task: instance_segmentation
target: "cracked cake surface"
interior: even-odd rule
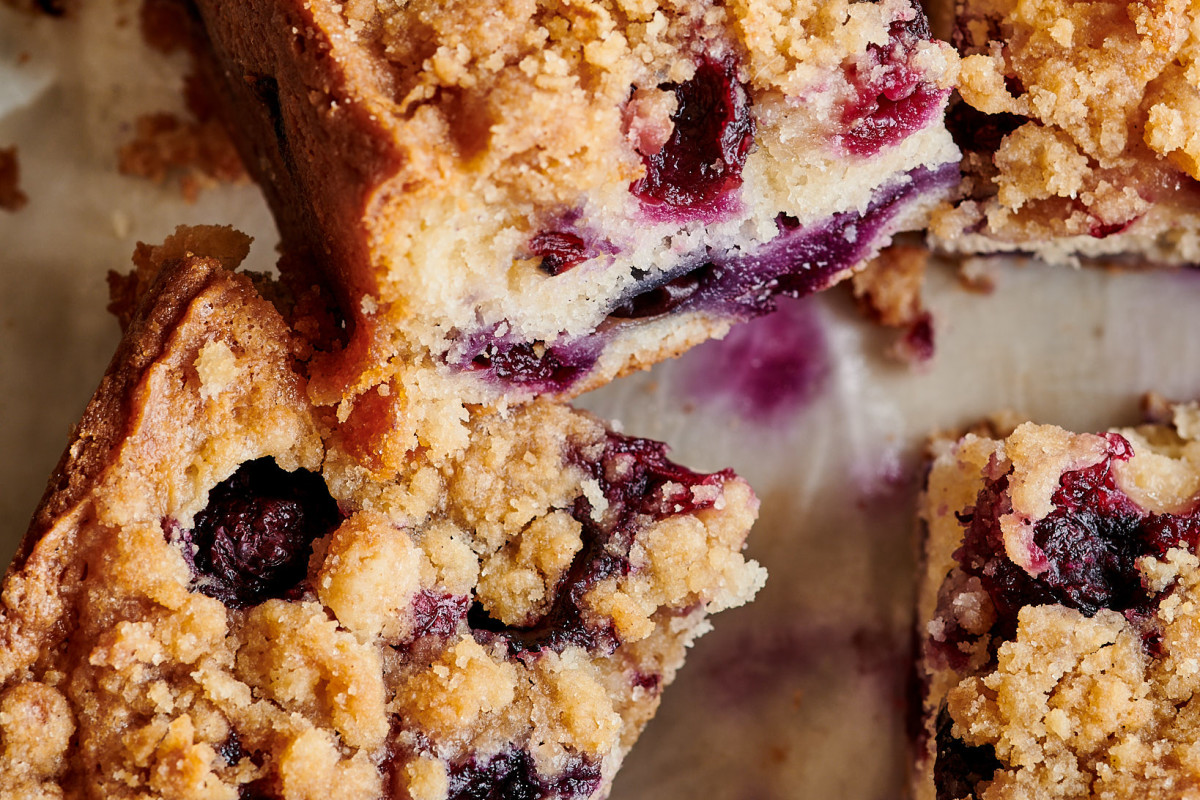
[[[135,281],[114,283],[127,334],[58,468],[2,587],[0,618],[0,793],[7,797],[206,798],[584,798],[605,796],[617,768],[711,612],[749,600],[765,573],[740,553],[758,504],[747,485],[729,472],[702,475],[667,461],[661,444],[616,433],[588,414],[540,401],[505,414],[478,412],[468,421],[466,445],[452,458],[414,454],[406,470],[381,478],[363,458],[356,430],[308,401],[304,368],[312,351],[246,275],[229,271],[246,255],[247,239],[228,228],[181,229],[160,247],[140,247]]]
[[[924,726],[916,746],[915,790],[917,798],[999,800],[1006,798],[1181,798],[1200,791],[1200,764],[1196,752],[1198,709],[1192,707],[1200,679],[1197,625],[1200,620],[1200,513],[1200,409],[1193,403],[1160,410],[1154,423],[1100,434],[1074,434],[1053,426],[1025,423],[1007,431],[938,440],[920,511],[926,534],[924,570],[918,596],[918,669]]]
[[[923,227],[929,210],[957,179],[958,152],[940,120],[957,64],[952,49],[932,39],[922,10],[906,0],[871,3],[743,0],[734,3],[495,0],[484,2],[331,2],[290,0],[244,5],[199,1],[210,45],[202,50],[250,164],[266,188],[288,246],[308,250],[337,294],[353,333],[340,357],[315,370],[310,392],[322,405],[346,402],[388,381],[398,365],[422,359],[462,396],[481,403],[573,395],[725,332],[733,322],[770,311],[774,296],[808,294],[843,278],[870,258],[895,232]]]
[[[950,109],[948,124],[965,153],[963,199],[936,212],[931,227],[936,243],[953,252],[1030,252],[1050,261],[1126,257],[1166,264],[1200,263],[1197,227],[1200,222],[1200,136],[1196,132],[1200,118],[1200,41],[1193,30],[1197,7],[1186,0],[1165,0],[1145,3],[989,0],[958,0],[952,39],[962,56],[958,88],[962,100]]]

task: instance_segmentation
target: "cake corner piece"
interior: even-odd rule
[[[1180,797],[1200,782],[1200,761],[1193,755],[1199,717],[1190,702],[1199,685],[1197,629],[1200,592],[1200,514],[1200,441],[1196,424],[1200,406],[1179,403],[1144,425],[1096,434],[1074,434],[1054,426],[1025,423],[989,434],[937,441],[919,515],[924,530],[924,562],[918,590],[917,637],[922,730],[914,746],[913,786],[918,800],[1001,799],[1005,798]]]
[[[712,612],[748,601],[761,586],[765,572],[741,553],[759,504],[748,486],[730,472],[699,474],[668,460],[662,444],[614,433],[595,417],[559,404],[537,401],[505,414],[473,413],[464,449],[436,460],[415,455],[409,469],[382,479],[354,455],[353,434],[307,399],[303,341],[248,277],[231,271],[247,244],[228,228],[182,229],[162,246],[140,248],[138,275],[118,286],[141,293],[117,356],[87,409],[5,582],[0,613],[0,793],[5,796],[238,797],[459,800],[505,794],[561,800],[604,797],[622,760]]]
[[[919,4],[906,0],[789,6],[785,25],[774,2],[628,4],[601,0],[582,4],[389,2],[333,3],[284,0],[246,5],[199,1],[210,45],[200,49],[249,164],[265,189],[289,247],[309,249],[338,296],[355,338],[348,351],[425,358],[478,401],[574,395],[726,332],[733,323],[772,310],[775,296],[816,292],[854,272],[897,232],[923,228],[931,210],[957,184],[959,154],[941,120],[957,64],[952,48],[933,39]],[[353,398],[386,380],[374,358],[364,358],[360,369],[317,375],[313,395],[330,404]]]

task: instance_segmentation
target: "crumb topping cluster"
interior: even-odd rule
[[[986,222],[993,231],[1009,226],[1026,229],[1028,236],[1085,235],[1100,238],[1120,232],[1146,214],[1154,203],[1195,194],[1194,180],[1200,177],[1200,59],[1200,41],[1192,24],[1198,8],[1186,0],[1153,0],[1147,3],[989,0],[972,0],[958,18],[955,39],[963,53],[959,90],[965,102],[993,119],[966,115],[961,128],[966,140],[989,128],[1000,138],[993,148],[969,154],[965,166],[974,183],[967,188],[974,200],[994,196],[995,202],[986,209]]]

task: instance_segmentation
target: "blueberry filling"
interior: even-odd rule
[[[329,533],[341,520],[337,505],[320,476],[302,469],[289,473],[277,466],[272,458],[264,458],[246,463],[210,492],[207,506],[196,514],[192,530],[174,532],[194,576],[191,587],[234,608],[250,607],[271,598],[293,598],[304,580],[314,540]]]
[[[665,457],[666,446],[657,442],[609,433],[600,458],[589,458],[577,450],[572,460],[596,482],[608,505],[598,516],[587,497],[578,497],[569,513],[581,524],[583,546],[554,590],[554,601],[542,617],[522,626],[508,626],[490,617],[480,603],[474,603],[467,618],[478,640],[487,642],[497,635],[505,639],[510,655],[516,656],[548,649],[558,653],[572,644],[592,651],[611,652],[620,644],[616,632],[608,620],[589,619],[584,610],[584,596],[597,584],[610,576],[627,574],[630,568],[629,553],[639,529],[651,522],[713,506],[715,492],[693,492],[697,487],[720,487],[730,473],[698,474],[671,462]]]
[[[508,750],[500,753],[484,764],[472,759],[450,769],[448,800],[569,800],[591,796],[598,788],[601,780],[601,768],[586,757],[571,757],[556,778],[547,778],[537,772],[532,756],[526,750]]]
[[[658,88],[675,93],[677,108],[672,117],[673,129],[671,137],[657,153],[642,155],[647,174],[629,188],[643,203],[654,205],[662,204],[680,209],[702,210],[741,184],[741,173],[754,136],[748,91],[737,81],[735,64],[731,58],[722,63],[705,57],[698,63],[693,78],[681,84],[668,83]]]
[[[491,339],[485,336],[486,345],[470,362],[470,370],[485,372],[506,383],[528,387],[533,392],[559,391],[573,385],[593,367],[599,355],[598,342],[582,340],[567,346],[547,346],[540,343],[516,342],[506,339]]]
[[[1112,464],[1131,458],[1133,449],[1122,436],[1110,433],[1105,458],[1093,467],[1064,473],[1052,500],[1055,509],[1034,525],[1033,539],[1045,560],[1045,569],[1033,576],[1006,557],[999,519],[1012,510],[1006,495],[1008,476],[1000,477],[980,491],[973,511],[961,517],[966,528],[962,547],[954,554],[965,573],[978,577],[996,609],[994,640],[1003,641],[1015,636],[1017,612],[1024,606],[1061,604],[1091,617],[1102,608],[1121,612],[1139,627],[1151,625],[1160,597],[1144,589],[1137,561],[1146,556],[1163,557],[1170,548],[1181,547],[1194,551],[1200,538],[1200,519],[1195,515],[1155,514],[1141,509],[1116,486]],[[1141,629],[1148,645],[1156,634],[1152,626]]]
[[[953,720],[944,705],[938,713],[935,732],[936,756],[934,767],[934,782],[937,800],[962,800],[966,798],[975,798],[979,784],[993,779],[995,772],[1003,766],[996,758],[994,749],[991,745],[971,746],[952,735]]]
[[[477,333],[462,344],[462,351],[470,354],[469,369],[539,393],[565,392],[592,370],[611,332],[632,320],[644,320],[676,313],[699,312],[742,321],[774,311],[777,296],[800,297],[828,287],[846,270],[851,269],[878,247],[892,219],[907,203],[926,192],[937,191],[958,182],[958,164],[948,164],[932,170],[921,167],[879,190],[864,213],[841,212],[818,224],[802,227],[786,216],[778,219],[779,236],[750,252],[734,251],[715,255],[641,281],[628,294],[616,300],[605,323],[592,334],[549,345],[521,342],[489,332]]]
[[[864,57],[848,68],[847,77],[857,88],[857,99],[843,107],[841,119],[847,130],[839,136],[840,143],[851,153],[862,156],[870,156],[882,149],[897,144],[913,132],[927,124],[935,115],[947,92],[924,80],[920,71],[910,65],[919,42],[931,39],[928,21],[920,8],[914,6],[914,18],[906,21],[897,20],[890,26],[888,42],[884,45],[871,45]]]

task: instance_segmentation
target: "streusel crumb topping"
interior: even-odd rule
[[[967,168],[995,187],[1000,208],[988,214],[993,228],[1017,223],[1037,235],[1035,217],[1057,219],[1050,233],[1102,237],[1142,217],[1154,203],[1179,190],[1181,180],[1200,178],[1200,43],[1193,22],[1200,7],[1185,0],[1152,0],[1138,3],[1102,2],[983,0],[969,3],[955,30],[962,52],[959,92],[968,104],[989,115],[1015,115],[1019,125],[1006,134],[994,153],[994,168],[970,162]]]

